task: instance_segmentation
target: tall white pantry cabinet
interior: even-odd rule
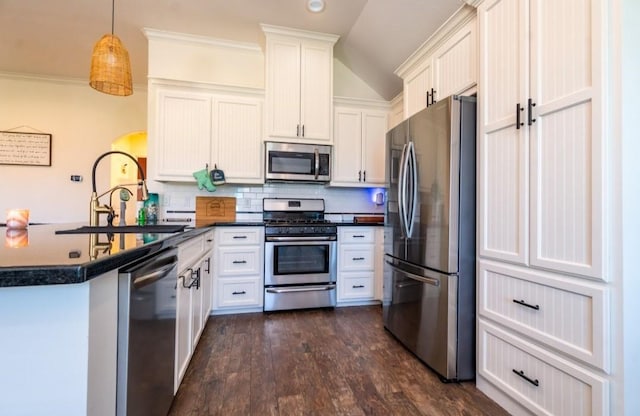
[[[610,281],[614,278],[607,263],[610,232],[606,226],[612,215],[607,190],[610,161],[606,139],[606,54],[608,50],[606,0],[485,0],[478,7],[479,46],[478,119],[478,365],[477,386],[513,414],[610,415],[612,358],[610,328]]]

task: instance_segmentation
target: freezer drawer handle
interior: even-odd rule
[[[538,379],[532,379],[525,375],[523,370],[517,371],[519,370],[513,369],[512,370],[513,372],[533,385],[537,387],[539,386],[539,382]]]
[[[246,291],[242,290],[244,291],[236,291],[232,292],[232,295],[245,295],[246,293]]]
[[[538,305],[532,305],[527,303],[523,300],[521,300],[513,299],[513,302],[526,307],[536,310],[540,310],[540,306]]]
[[[267,288],[266,291],[268,293],[273,293],[277,294],[284,293],[305,292],[318,291],[325,291],[334,290],[336,286],[332,284],[331,285],[321,286],[304,287],[294,288]]]
[[[439,280],[432,278],[421,276],[399,269],[391,262],[387,260],[385,260],[386,263],[396,270],[397,270],[405,275],[410,278],[421,282],[435,286],[439,286],[440,284]]]

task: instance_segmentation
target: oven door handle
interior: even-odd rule
[[[334,284],[328,284],[330,285],[320,286],[297,287],[281,288],[267,288],[265,289],[267,293],[274,293],[278,294],[283,293],[306,292],[321,291],[325,291],[334,290],[337,286]]]
[[[285,237],[270,236],[266,237],[266,242],[295,242],[299,241],[301,242],[308,241],[335,241],[337,240],[336,236],[320,236],[298,237]]]

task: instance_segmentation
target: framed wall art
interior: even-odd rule
[[[52,135],[45,133],[37,133],[10,131],[0,131],[0,164],[5,165],[51,166],[51,149]]]

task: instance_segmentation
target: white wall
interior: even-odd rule
[[[91,187],[91,171],[94,160],[101,154],[111,149],[111,144],[116,138],[133,131],[146,130],[146,87],[134,86],[134,94],[128,97],[117,97],[101,93],[90,88],[87,80],[35,79],[9,74],[0,74],[0,130],[14,130],[32,132],[43,132],[52,134],[52,163],[51,167],[0,165],[0,223],[4,223],[7,208],[29,208],[31,222],[88,222]],[[105,163],[100,163],[97,178],[99,192],[109,188],[109,163],[105,159]],[[70,182],[71,174],[83,175],[82,183]]]

